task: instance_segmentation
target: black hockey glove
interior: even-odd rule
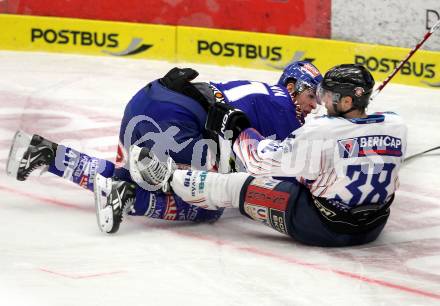
[[[236,139],[243,130],[251,126],[250,122],[248,118],[245,113],[240,110],[233,107],[225,103],[214,103],[210,108],[208,112],[207,120],[205,126],[206,130],[213,132],[227,140],[231,140],[233,144]]]
[[[169,89],[175,91],[191,98],[199,102],[204,109],[208,112],[209,104],[208,100],[191,82],[200,74],[193,69],[189,68],[179,68],[175,67],[169,71],[166,75],[159,80],[160,83]]]
[[[174,90],[180,92],[181,88],[185,87],[188,83],[194,79],[199,75],[198,72],[190,68],[181,68],[175,67],[169,71],[164,77],[160,79],[160,81],[163,85],[172,90]]]

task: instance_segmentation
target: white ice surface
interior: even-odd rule
[[[4,170],[11,139],[17,128],[40,134],[58,142],[68,143],[78,149],[103,158],[114,159],[120,120],[126,103],[134,93],[149,81],[161,76],[176,64],[165,62],[36,53],[0,52],[0,305],[54,306],[105,305],[338,305],[440,305],[440,160],[438,151],[408,163],[401,171],[401,188],[397,195],[388,224],[378,240],[366,246],[335,249],[329,249],[304,246],[231,210],[216,224],[189,224],[132,217],[123,223],[118,235],[106,236],[99,232],[95,219],[92,194],[59,178],[46,174],[21,183],[6,176]],[[369,111],[395,111],[403,116],[409,127],[409,155],[440,144],[440,91],[390,84],[377,98]],[[200,80],[252,79],[275,83],[279,74],[265,71],[190,64],[200,72]]]

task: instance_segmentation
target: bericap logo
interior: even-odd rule
[[[359,148],[358,149],[356,138],[353,138],[349,139],[339,140],[338,142],[340,149],[341,157],[347,158],[352,157],[353,157],[354,152],[358,152]]]
[[[61,30],[36,28],[31,28],[31,43],[42,42],[49,44],[65,45],[102,47],[105,48],[102,52],[113,56],[128,56],[138,54],[148,50],[154,45],[143,43],[143,39],[138,37],[133,37],[127,47],[120,51],[110,51],[107,49],[115,49],[120,47],[119,36],[121,34],[116,33],[70,30],[65,29]]]
[[[387,135],[372,135],[370,136],[363,136],[361,137],[338,140],[339,152],[341,158],[364,157],[373,155],[392,156],[398,157],[402,156],[402,139]]]

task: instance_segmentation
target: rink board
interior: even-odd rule
[[[98,21],[64,18],[22,16],[14,15],[0,15],[0,23],[5,30],[0,32],[0,49],[27,51],[38,51],[68,53],[76,53],[90,55],[128,56],[136,58],[161,59],[173,59],[175,52],[175,27],[171,26],[153,25],[131,23]]]
[[[147,59],[159,59],[171,61],[179,61],[272,70],[281,70],[289,63],[295,60],[310,60],[323,72],[340,63],[359,63],[365,65],[371,71],[378,82],[385,79],[408,53],[410,49],[321,39],[282,35],[179,26],[166,26],[117,22],[97,21],[63,18],[37,17],[10,15],[0,15],[0,23],[5,31],[0,32],[0,49],[20,51],[42,51],[96,55],[119,56]],[[395,83],[435,88],[440,88],[440,52],[428,51],[418,51],[393,79]]]
[[[377,80],[384,80],[408,53],[410,49],[348,42],[291,36],[245,32],[208,29],[188,27],[177,27],[177,58],[181,61],[199,62],[220,65],[235,65],[249,68],[282,70],[287,64],[294,60],[310,60],[323,72],[340,63],[358,63],[367,66]],[[427,87],[440,87],[440,52],[426,51],[418,51],[394,78],[392,82]]]

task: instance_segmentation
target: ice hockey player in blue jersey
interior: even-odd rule
[[[28,135],[23,132],[18,132],[15,138],[8,163],[8,173],[20,180],[24,180],[35,168],[46,165],[50,172],[70,180],[77,184],[90,190],[94,189],[93,182],[97,172],[106,177],[114,177],[114,183],[130,182],[135,189],[136,201],[130,208],[130,214],[170,220],[212,221],[221,217],[223,209],[215,211],[202,209],[196,206],[186,204],[178,197],[145,191],[134,184],[132,175],[127,171],[128,149],[131,145],[150,148],[158,155],[170,155],[179,166],[188,167],[195,164],[207,170],[215,170],[218,165],[220,152],[205,145],[207,140],[218,141],[217,136],[210,133],[205,129],[206,114],[213,101],[222,99],[242,110],[247,115],[252,126],[266,137],[282,140],[294,130],[301,126],[305,116],[316,107],[315,88],[322,78],[318,70],[312,64],[305,62],[297,62],[288,66],[280,79],[280,84],[273,86],[260,82],[236,81],[225,83],[190,83],[198,74],[192,69],[173,69],[163,78],[150,83],[133,97],[126,107],[121,124],[117,159],[116,164],[84,154],[73,149],[56,144],[37,135]],[[116,231],[120,221],[115,220],[115,225],[106,231]],[[116,188],[114,196],[117,197],[122,190]]]
[[[234,110],[217,107],[209,113],[208,126],[221,136],[227,129],[239,131],[234,142],[234,151],[246,167],[248,173],[219,174],[193,170],[180,170],[166,169],[163,164],[159,167],[167,171],[159,185],[166,190],[170,189],[183,200],[208,209],[217,209],[221,207],[237,207],[244,216],[260,222],[305,244],[320,246],[345,246],[362,244],[374,241],[382,231],[388,219],[395,192],[398,187],[398,172],[403,161],[407,142],[407,127],[396,113],[375,113],[367,116],[366,111],[374,84],[374,79],[367,69],[360,65],[344,64],[328,70],[318,88],[318,98],[325,106],[329,115],[315,118],[307,122],[283,141],[266,139],[255,130],[246,125],[244,120],[238,121],[233,118]],[[143,160],[139,162],[146,170],[151,165],[158,165],[153,154],[142,148]],[[280,181],[270,176],[297,177],[297,182]],[[151,180],[147,174],[146,180]]]

